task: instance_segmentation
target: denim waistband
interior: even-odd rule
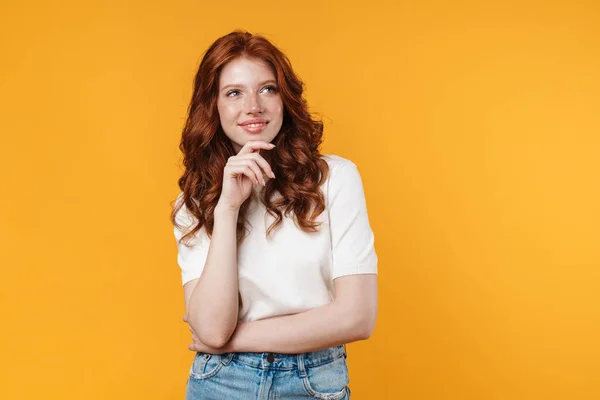
[[[340,345],[324,349],[311,352],[296,354],[286,354],[263,352],[243,352],[224,354],[223,355],[227,362],[234,360],[256,368],[265,369],[291,370],[298,369],[303,370],[307,367],[316,366],[330,362],[338,358],[346,355],[346,345]]]

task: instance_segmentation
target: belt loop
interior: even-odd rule
[[[298,368],[299,372],[300,378],[305,378],[307,375],[305,367],[305,362],[304,353],[299,353],[297,357]]]
[[[236,353],[232,352],[228,354],[222,356],[221,363],[225,365],[226,366],[230,363],[233,358],[235,354]]]
[[[347,353],[346,344],[343,344],[344,356],[344,358],[347,358]]]

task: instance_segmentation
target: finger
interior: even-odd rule
[[[233,178],[237,178],[239,176],[246,176],[251,181],[255,184],[259,184],[259,182],[255,171],[254,171],[247,165],[227,165],[225,168],[225,174]]]
[[[247,176],[250,180],[256,184],[259,184],[258,174],[247,164],[234,165],[236,164],[235,160],[233,165],[228,164],[225,168],[225,173],[233,177],[238,177],[236,176],[242,175]]]
[[[239,157],[239,158],[244,159],[251,159],[255,161],[264,171],[266,175],[272,177],[270,178],[275,178],[275,176],[271,167],[267,161],[258,153],[250,153],[252,154],[247,154],[240,156]]]
[[[260,184],[264,186],[265,184],[260,167],[254,159],[237,159],[231,161],[232,166],[233,165],[240,166],[248,166],[253,172],[257,180]]]
[[[186,313],[183,317],[183,321],[187,323],[188,322],[188,318]]]
[[[270,150],[276,146],[272,144],[265,141],[248,141],[240,150],[237,155],[240,155],[247,154],[259,151],[261,149]]]

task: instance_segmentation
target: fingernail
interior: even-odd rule
[[[272,148],[276,146],[275,145],[271,143],[270,144],[270,145]]]
[[[274,172],[271,171],[271,177],[274,178],[275,178],[275,176]]]

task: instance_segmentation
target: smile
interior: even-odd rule
[[[267,126],[268,122],[264,123],[254,123],[250,124],[240,125],[242,128],[248,132],[253,133],[258,133],[264,130]]]

